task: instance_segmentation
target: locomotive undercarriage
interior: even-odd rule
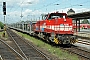
[[[77,42],[77,40],[76,36],[75,36],[72,34],[56,34],[56,35],[53,33],[51,33],[39,32],[34,33],[39,37],[47,41],[48,42],[52,42],[56,44],[73,44]]]
[[[70,34],[70,35],[65,34],[61,35],[63,34],[57,34],[54,38],[54,42],[57,44],[73,44],[77,42],[77,40],[76,36],[74,36]]]

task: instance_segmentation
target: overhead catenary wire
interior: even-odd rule
[[[39,10],[49,6],[59,1],[60,0],[55,0],[57,1],[54,1],[48,4],[42,6],[42,7],[36,9],[34,10]]]
[[[55,1],[48,3],[50,4],[42,5],[42,7],[37,8],[33,10],[33,12],[37,10],[39,10],[44,9],[44,8],[52,5],[61,0],[55,0]],[[70,6],[65,5],[67,6],[62,8],[61,9],[69,8],[69,7],[77,5],[82,4],[82,5],[87,3],[90,2],[90,1],[87,1],[80,3],[72,5],[71,3]],[[14,10],[17,10],[21,7],[19,6],[18,5],[17,9]],[[22,4],[26,1],[22,1],[21,6]],[[13,7],[16,5],[13,5],[12,8],[15,9]],[[60,4],[61,6],[62,1]],[[12,9],[11,8],[11,10],[12,10]]]
[[[86,1],[84,2],[83,2],[75,4],[70,4],[70,6],[65,5],[67,6],[65,7],[60,8],[62,9],[69,8],[75,6],[83,6],[83,5],[88,3],[89,2],[90,2],[90,1]],[[33,11],[37,10],[44,9],[44,8],[54,4],[60,0],[56,0],[56,1],[50,3],[42,6],[42,7],[36,9]],[[61,6],[62,1],[61,3],[59,3]]]

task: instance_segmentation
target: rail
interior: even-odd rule
[[[25,60],[28,59],[22,50],[16,42],[15,40],[9,32],[7,31],[9,35],[12,39],[21,52],[25,58]]]
[[[10,30],[8,30],[9,34],[16,44],[20,50],[20,52],[21,50],[24,55],[26,59],[26,60],[31,59],[36,59],[34,58],[39,59],[50,60],[50,58],[49,58],[42,52],[37,49],[23,38],[18,35],[12,31]],[[36,57],[30,57],[29,54],[34,56]],[[34,52],[33,53],[33,54],[30,53]],[[23,49],[23,47],[24,47],[24,48]],[[28,52],[28,53],[27,54],[27,52]],[[42,56],[42,57],[41,58],[41,56]]]
[[[85,59],[90,60],[90,52],[86,50],[82,49],[81,48],[77,46],[71,45],[71,48],[63,48],[63,49],[75,54],[76,54],[81,57]]]
[[[79,39],[78,42],[79,43],[87,45],[90,45],[90,41],[89,40],[85,40]]]
[[[24,60],[24,57],[20,54],[14,49],[10,46],[4,41],[0,39],[0,41],[6,45],[8,48],[9,46],[9,49],[13,51],[15,53],[23,60]],[[1,60],[2,60],[2,57],[0,55]]]

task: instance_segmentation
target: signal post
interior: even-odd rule
[[[5,37],[6,26],[5,22],[6,10],[6,2],[3,2],[3,9],[4,21],[4,28],[3,37]]]

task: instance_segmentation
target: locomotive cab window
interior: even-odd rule
[[[44,16],[43,20],[46,20],[47,19],[47,15],[45,16]]]
[[[50,14],[48,19],[50,20],[53,19],[62,18],[66,18],[66,15],[65,14],[57,13],[54,13]]]

